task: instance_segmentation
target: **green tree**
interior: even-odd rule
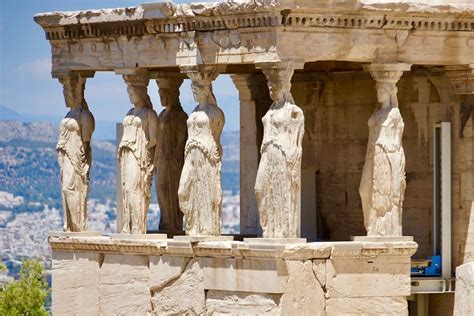
[[[0,290],[0,315],[10,316],[23,315],[48,315],[48,314],[45,308],[45,302],[48,292],[48,287],[41,263],[35,259],[28,259],[23,262],[19,275],[19,280],[8,283],[3,291]]]

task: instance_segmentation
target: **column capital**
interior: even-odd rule
[[[133,69],[117,69],[116,68],[115,73],[121,75],[128,86],[148,86],[149,80],[150,78],[148,69],[144,68],[135,68]]]
[[[462,65],[444,66],[445,72],[451,83],[454,89],[455,94],[474,94],[474,64],[468,64],[466,65]]]
[[[186,80],[186,75],[181,73],[176,73],[156,72],[152,72],[154,73],[150,73],[150,78],[155,80],[160,90],[161,89],[179,89],[184,80],[185,78]]]
[[[211,82],[215,80],[219,74],[219,70],[216,65],[202,64],[197,65],[192,65],[180,66],[180,71],[185,74],[193,81],[200,81]]]
[[[179,90],[180,87],[184,80],[183,78],[175,77],[177,78],[162,77],[160,78],[156,78],[155,80],[159,89]]]
[[[249,79],[251,75],[252,74],[231,74],[230,77],[237,89],[240,90],[240,88],[248,88],[249,83]]]
[[[383,64],[377,63],[366,65],[363,66],[364,71],[370,72],[373,79],[380,83],[384,82],[389,83],[397,83],[400,78],[403,74],[404,71],[410,71],[411,67],[411,64],[401,63],[387,63]]]

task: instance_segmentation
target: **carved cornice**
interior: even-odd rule
[[[453,87],[456,94],[474,94],[474,64],[469,65],[445,66],[445,71]]]
[[[432,13],[406,12],[401,13],[393,12],[385,13],[376,11],[374,12],[367,11],[359,12],[315,12],[311,10],[296,10],[287,14],[283,14],[282,25],[286,26],[309,27],[325,27],[355,29],[373,29],[396,30],[403,30],[444,31],[469,32],[474,30],[474,15],[470,16],[466,16],[461,14]]]
[[[146,87],[148,86],[150,77],[149,72],[147,69],[139,68],[135,69],[118,69],[114,71],[118,74],[124,75],[123,76],[124,80],[128,86],[139,86]]]
[[[47,39],[51,41],[66,40],[75,40],[93,38],[106,38],[122,36],[130,37],[157,34],[245,29],[272,28],[283,26],[287,29],[294,27],[298,29],[327,28],[400,30],[440,32],[474,32],[474,15],[470,11],[464,12],[400,12],[376,10],[366,10],[354,9],[338,10],[306,8],[289,9],[276,1],[256,0],[252,1],[209,3],[205,5],[201,4],[178,5],[170,3],[163,3],[145,4],[140,7],[119,9],[72,12],[58,12],[35,15],[36,22],[42,26],[45,31]]]

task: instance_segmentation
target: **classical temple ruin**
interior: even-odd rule
[[[231,0],[213,3],[174,4],[170,2],[148,3],[126,8],[36,14],[35,20],[44,30],[52,49],[52,74],[63,86],[68,113],[61,123],[58,149],[66,232],[52,233],[48,239],[53,251],[52,311],[56,315],[238,314],[327,315],[474,315],[474,114],[474,5],[468,0],[399,1],[371,0]],[[88,106],[83,93],[89,79],[102,70],[122,76],[132,105],[124,120],[117,151],[119,168],[117,234],[109,236],[87,230],[88,175],[94,156],[89,147],[94,128],[94,103]],[[212,83],[221,74],[230,74],[240,98],[240,230],[240,235],[221,236],[221,133],[226,119],[213,94]],[[154,180],[162,215],[159,234],[147,234],[146,219]],[[182,110],[178,88],[189,79],[197,106],[189,116]],[[158,84],[162,108],[152,104],[146,90],[150,80]]]

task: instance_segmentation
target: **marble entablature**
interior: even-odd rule
[[[51,42],[53,59],[53,74],[65,71],[94,70],[114,70],[122,68],[163,68],[204,63],[221,65],[238,64],[249,64],[260,61],[298,60],[302,62],[325,60],[390,63],[402,62],[411,64],[450,65],[472,64],[474,53],[474,22],[473,5],[466,4],[462,5],[430,6],[421,4],[392,4],[358,1],[353,4],[330,5],[324,1],[303,2],[269,1],[230,1],[214,3],[192,4],[152,3],[130,8],[94,10],[75,12],[55,12],[35,15],[35,19],[45,30],[47,39]]]

